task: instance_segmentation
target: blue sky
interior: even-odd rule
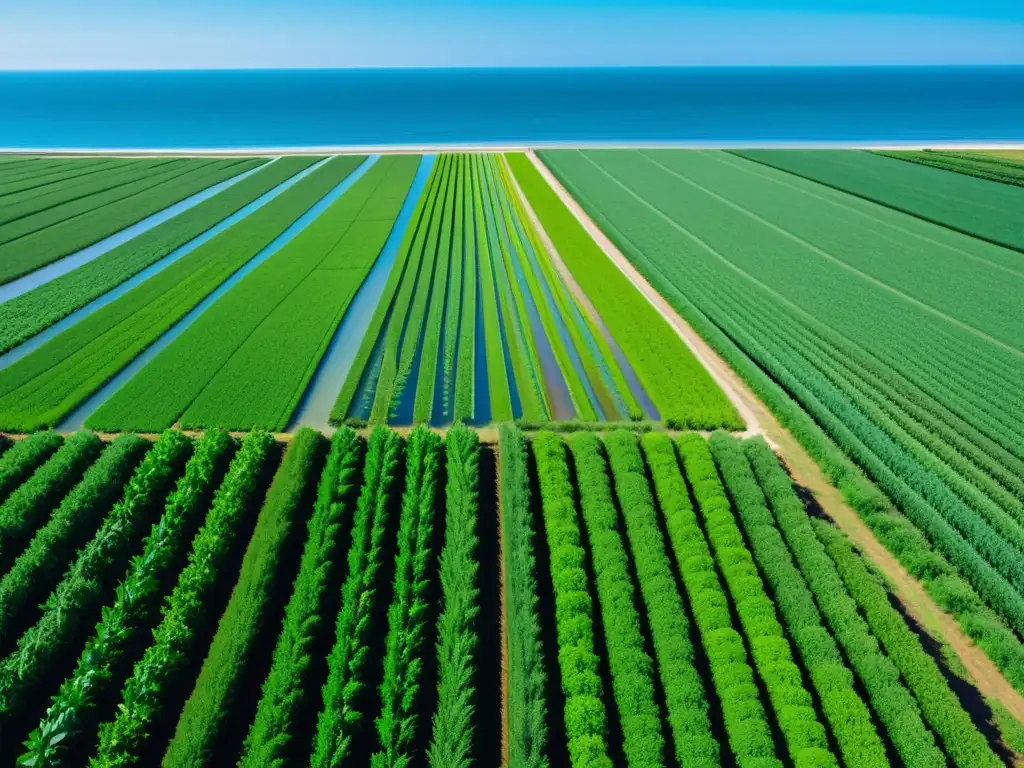
[[[515,1],[509,0],[361,0],[357,2],[341,0],[91,0],[0,0],[0,69],[127,69],[172,68],[655,65],[1024,63],[1024,0],[735,0],[714,3],[590,0]]]

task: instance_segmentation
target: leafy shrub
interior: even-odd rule
[[[62,445],[63,439],[59,434],[49,431],[41,431],[33,434],[17,442],[0,456],[0,502],[4,500]]]

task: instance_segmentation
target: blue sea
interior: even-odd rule
[[[62,149],[227,148],[413,145],[686,143],[701,144],[1004,142],[1024,140],[1024,67],[708,68],[327,70],[0,73],[0,148]]]

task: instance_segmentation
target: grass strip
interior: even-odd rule
[[[545,768],[550,764],[546,755],[548,736],[545,690],[547,676],[543,659],[537,576],[537,564],[534,544],[535,532],[532,508],[526,437],[518,428],[503,423],[499,428],[500,529],[503,564],[505,626],[508,645],[507,672],[508,744],[509,766],[516,768]]]
[[[135,435],[122,435],[114,440],[85,473],[83,478],[68,494],[0,581],[0,648],[6,647],[7,641],[16,638],[32,621],[30,607],[41,602],[57,582],[76,550],[86,543],[99,526],[105,513],[114,504],[149,443]]]
[[[608,714],[605,708],[593,623],[593,606],[588,587],[584,549],[563,444],[557,434],[541,432],[533,437],[532,446],[536,461],[544,521],[551,560],[551,572],[555,601],[559,657],[565,701],[564,719],[570,759],[573,766],[612,766],[607,744]]]
[[[461,340],[461,326],[465,314],[464,303],[467,299],[465,291],[467,263],[466,234],[467,220],[466,213],[467,207],[466,203],[468,167],[466,155],[457,155],[458,170],[454,212],[454,222],[451,243],[452,253],[446,304],[443,335],[442,392],[441,397],[442,413],[434,416],[435,420],[442,416],[445,420],[452,418],[454,394],[458,374],[459,352]],[[471,414],[461,416],[469,418]],[[469,392],[471,397],[471,382]]]
[[[103,442],[90,432],[77,432],[66,439],[59,449],[44,463],[0,505],[0,572],[6,572],[37,531],[44,523],[61,499],[82,476],[101,451]]]
[[[225,431],[211,429],[200,439],[160,518],[144,541],[141,554],[134,558],[127,573],[115,590],[114,601],[106,606],[95,632],[87,642],[73,673],[63,682],[36,728],[25,743],[26,751],[19,759],[19,764],[36,768],[59,765],[62,754],[71,746],[77,751],[87,748],[86,744],[75,744],[86,738],[101,716],[98,705],[111,686],[116,685],[130,663],[137,636],[150,624],[159,604],[161,589],[175,569],[202,514],[209,507],[216,485],[226,467],[234,443]]]
[[[412,432],[407,441],[406,484],[403,492],[393,593],[388,614],[388,631],[385,645],[384,674],[380,689],[382,706],[380,715],[376,720],[379,748],[370,759],[372,768],[417,764],[422,757],[416,750],[418,732],[425,726],[419,713],[423,693],[420,688],[428,648],[426,642],[432,615],[429,596],[436,579],[436,542],[434,521],[439,504],[442,454],[442,443],[438,436],[425,427],[419,427]]]
[[[480,445],[477,433],[457,423],[445,436],[446,473],[444,546],[440,557],[441,611],[437,623],[438,638],[436,651],[438,668],[437,705],[433,720],[432,740],[426,757],[431,768],[462,768],[471,764],[476,692],[478,684],[475,653],[479,641],[476,620],[480,610],[478,576],[479,540],[476,521],[479,514]]]
[[[484,333],[484,328],[478,328],[478,293],[480,293],[477,242],[472,178],[470,160],[465,157],[461,193],[463,202],[462,219],[462,276],[460,314],[458,322],[455,358],[454,394],[451,402],[450,416],[456,421],[471,420],[476,416],[475,387],[477,333]]]
[[[379,633],[380,592],[389,586],[380,582],[391,508],[396,493],[404,443],[397,434],[382,426],[374,430],[369,442],[363,484],[354,519],[352,539],[348,554],[348,571],[342,590],[341,608],[337,620],[334,645],[328,658],[328,677],[323,689],[323,706],[319,714],[311,764],[315,768],[335,768],[352,762],[353,740],[363,726],[369,704],[367,699],[374,690],[370,644],[375,632]]]
[[[645,649],[637,598],[629,570],[629,560],[620,529],[619,515],[615,505],[608,466],[600,438],[592,433],[575,433],[567,441],[574,459],[581,511],[588,538],[604,632],[613,693],[624,738],[623,750],[629,766],[664,766],[666,759],[659,708],[655,699],[654,662]]]
[[[253,657],[261,652],[254,642],[264,627],[279,617],[268,615],[272,596],[284,577],[279,570],[285,544],[304,513],[303,504],[320,471],[325,438],[318,432],[304,428],[295,433],[267,493],[242,561],[241,569],[193,689],[184,706],[163,761],[163,766],[197,766],[222,764],[225,758],[217,752],[225,723],[234,710],[246,705],[238,699],[243,682],[252,671]],[[122,696],[127,703],[157,689],[155,679],[166,680],[185,661],[187,651],[179,645],[188,637],[186,619],[196,608],[198,595],[212,587],[211,563],[206,561],[203,568],[184,574],[168,602],[165,619],[157,630],[153,647],[138,665]],[[135,765],[141,743],[158,716],[164,714],[157,697],[130,707],[139,713],[123,715],[101,730],[100,748],[91,768]],[[244,493],[234,492],[224,497],[228,530],[238,524],[261,462],[246,462]],[[227,534],[220,521],[209,537],[212,557],[225,557],[222,538]],[[265,456],[273,442],[268,433],[252,432],[253,450]],[[200,562],[197,552],[192,562]]]
[[[87,635],[91,622],[133,553],[137,552],[144,526],[162,506],[191,449],[191,442],[179,432],[168,431],[164,433],[147,453],[126,487],[120,501],[110,510],[96,535],[80,552],[43,606],[40,619],[19,638],[16,650],[0,662],[0,722],[23,712],[34,694],[48,690],[51,679],[56,683],[65,667],[61,660],[72,661],[74,652]]]
[[[643,456],[636,435],[625,431],[615,431],[604,439],[619,508],[623,517],[641,594],[646,608],[654,652],[662,684],[676,758],[683,766],[711,766],[720,764],[720,748],[712,732],[707,694],[697,668],[696,654],[691,639],[691,628],[681,596],[676,586],[666,545],[659,526],[657,510],[647,477]]]
[[[227,189],[118,246],[67,274],[56,278],[0,305],[0,354],[7,351],[97,298],[202,234],[314,162],[316,158],[302,157],[286,157],[266,165],[251,176],[238,182]]]
[[[761,572],[771,587],[782,618],[820,700],[822,708],[846,764],[862,766],[887,766],[889,762],[882,742],[872,723],[870,712],[855,689],[853,675],[844,662],[836,643],[825,627],[810,590],[800,573],[767,508],[765,498],[739,443],[723,433],[716,433],[709,439],[713,454]]]
[[[269,674],[264,683],[255,719],[249,730],[239,764],[240,768],[276,768],[303,760],[296,753],[309,745],[295,743],[293,732],[311,712],[313,693],[308,686],[316,645],[325,639],[329,625],[324,615],[328,588],[335,582],[341,568],[338,547],[352,516],[361,478],[359,471],[366,445],[352,430],[342,428],[333,436],[327,462],[319,481],[316,504],[308,525],[308,534],[298,573],[275,649]]]
[[[201,302],[214,289],[257,254],[344,178],[351,170],[351,162],[328,161],[259,210],[108,305],[90,315],[0,373],[0,427],[27,430],[58,422]]]

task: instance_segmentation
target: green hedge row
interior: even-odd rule
[[[325,637],[330,623],[323,614],[328,587],[339,570],[342,553],[337,550],[343,527],[351,518],[361,477],[359,471],[366,444],[350,429],[339,429],[332,438],[330,451],[324,471],[320,478],[314,511],[308,525],[308,534],[294,588],[285,612],[283,627],[276,644],[269,674],[264,683],[255,719],[248,733],[239,765],[243,768],[266,768],[288,764],[293,741],[292,731],[302,717],[308,715],[313,696],[307,688],[312,660],[313,645]],[[309,745],[296,746],[301,750]]]
[[[654,662],[645,650],[638,609],[638,601],[629,572],[629,561],[620,530],[619,517],[612,492],[609,471],[600,439],[592,433],[576,433],[568,441],[575,463],[581,510],[589,543],[611,677],[612,690],[623,734],[623,751],[630,766],[663,766],[666,758],[659,708],[655,699]],[[565,458],[555,455],[552,460],[559,463],[559,471],[566,472]]]
[[[815,525],[819,538],[825,545],[850,593],[908,687],[917,699],[926,720],[940,740],[954,763],[962,768],[996,768],[1002,764],[955,695],[932,658],[923,649],[918,638],[891,604],[886,589],[869,572],[865,564],[837,529],[819,521]]]
[[[526,438],[518,428],[503,423],[499,428],[499,438],[501,534],[505,627],[508,649],[504,664],[508,672],[507,708],[508,712],[508,739],[507,750],[510,768],[547,768],[547,715],[545,697],[546,673],[543,660],[534,538],[536,534],[531,507],[531,497]]]
[[[676,757],[685,766],[711,766],[720,764],[720,748],[711,731],[707,694],[696,667],[695,650],[691,641],[691,626],[675,581],[646,472],[644,461],[636,435],[623,429],[609,434],[605,442],[620,508],[625,521],[625,529],[632,552],[641,594],[645,603],[656,658],[663,688]]]
[[[829,749],[826,732],[819,720],[810,694],[804,685],[800,671],[794,662],[790,645],[778,621],[773,603],[769,598],[733,516],[730,504],[718,475],[707,440],[692,433],[679,437],[677,444],[717,563],[723,575],[741,624],[749,642],[754,663],[765,688],[790,755],[795,765],[837,765]]]
[[[40,619],[19,638],[16,650],[0,662],[0,721],[23,708],[36,681],[53,673],[55,662],[73,652],[96,612],[132,553],[138,549],[144,525],[162,505],[191,450],[191,442],[179,432],[167,431],[157,440],[135,472],[125,489],[121,501],[110,511],[96,535],[80,552],[46,602]]]
[[[336,626],[335,642],[328,659],[328,678],[323,688],[323,705],[318,718],[311,765],[317,768],[336,768],[351,758],[353,733],[359,729],[366,714],[366,698],[370,689],[366,668],[372,652],[373,639],[380,630],[373,621],[377,606],[379,590],[388,586],[379,582],[391,504],[396,493],[404,443],[397,434],[382,426],[374,430],[369,442],[363,485],[355,513],[351,545],[348,554],[348,571],[342,591],[342,602]]]
[[[657,497],[709,664],[713,683],[720,702],[731,749],[739,765],[781,768],[782,762],[776,758],[773,737],[760,697],[749,658],[741,636],[733,627],[728,601],[716,571],[714,561],[690,500],[689,490],[684,482],[671,438],[661,433],[649,433],[642,438],[644,451],[650,468]]]
[[[123,435],[114,440],[87,471],[82,479],[63,500],[48,522],[39,530],[8,572],[0,580],[0,645],[12,638],[30,622],[30,607],[36,605],[57,583],[68,562],[100,525],[102,517],[115,502],[149,444],[135,435]]]
[[[570,759],[573,766],[611,766],[607,745],[608,717],[605,707],[593,626],[593,607],[585,565],[585,554],[563,443],[554,433],[540,432],[532,440],[542,502],[543,517],[550,554],[550,566],[555,602],[555,620],[559,649],[558,655],[565,698],[564,718]]]
[[[438,691],[432,741],[427,757],[431,768],[464,768],[472,763],[474,699],[477,686],[475,651],[479,640],[475,625],[480,610],[479,599],[476,519],[480,511],[479,498],[480,443],[476,432],[459,424],[448,431],[445,439],[446,455],[446,514],[444,544],[440,558],[440,575],[442,607],[437,626]]]
[[[375,768],[415,764],[419,756],[412,753],[417,730],[425,725],[419,721],[415,710],[427,648],[425,643],[432,612],[428,596],[436,576],[436,546],[434,534],[435,519],[440,496],[442,445],[440,438],[426,427],[419,427],[412,432],[407,443],[407,461],[399,527],[394,589],[388,613],[388,630],[385,649],[383,682],[380,687],[382,710],[376,721],[380,749],[372,756],[371,765]]]
[[[772,511],[789,548],[815,597],[816,602],[868,695],[871,707],[886,731],[897,752],[907,765],[938,766],[945,764],[945,759],[922,720],[918,705],[902,683],[897,669],[883,652],[844,586],[835,566],[814,534],[808,515],[767,445],[756,440],[748,442],[746,450],[770,503]]]
[[[0,505],[0,572],[6,571],[63,497],[81,478],[102,450],[102,442],[94,434],[87,432],[77,432],[69,437],[64,444]]]
[[[303,503],[320,470],[326,441],[320,433],[305,427],[296,432],[271,482],[243,557],[240,572],[193,689],[182,710],[162,765],[197,767],[212,764],[224,724],[234,707],[243,706],[238,697],[253,657],[260,652],[255,642],[264,627],[276,617],[268,615],[273,596],[281,581],[280,566],[284,545],[304,512]],[[141,748],[146,732],[162,709],[159,699],[146,702],[150,706],[140,707],[140,698],[153,689],[156,679],[166,680],[170,671],[181,669],[186,658],[181,644],[192,633],[188,628],[203,616],[198,595],[209,594],[214,563],[224,562],[230,548],[215,540],[237,538],[230,533],[238,524],[253,497],[264,466],[274,444],[268,432],[251,432],[240,450],[236,480],[218,499],[217,526],[207,526],[197,539],[192,563],[205,566],[185,571],[168,603],[164,620],[155,633],[155,640],[123,692],[127,710],[142,710],[122,714],[101,733],[100,758],[92,768],[134,765],[134,750]]]
[[[811,592],[797,569],[766,505],[765,498],[739,443],[724,433],[715,433],[710,440],[711,449],[761,572],[773,590],[775,601],[821,702],[822,708],[846,765],[887,766],[889,762],[882,742],[872,723],[870,712],[855,689],[853,675],[846,665],[834,640],[825,628]]]
[[[64,681],[39,724],[26,743],[27,752],[18,760],[20,764],[37,768],[59,764],[59,757],[88,722],[94,721],[96,700],[115,682],[114,678],[134,644],[136,637],[147,625],[156,611],[161,586],[182,550],[187,546],[193,525],[208,506],[233,446],[233,441],[225,431],[211,430],[200,440],[160,518],[143,544],[143,551],[133,559],[127,574],[116,589],[114,602],[105,607],[101,621],[86,644],[73,673]]]
[[[6,501],[7,497],[21,484],[63,444],[63,438],[53,431],[39,431],[17,442],[0,456],[0,502]]]

